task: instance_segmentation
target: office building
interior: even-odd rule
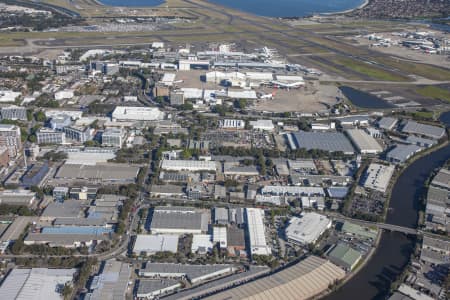
[[[65,127],[63,130],[66,136],[66,138],[77,141],[83,143],[93,138],[94,129],[87,127],[71,126],[69,127]]]
[[[20,127],[16,126],[17,125],[0,124],[0,146],[4,146],[8,148],[9,157],[12,158],[16,157],[20,152],[22,147]]]
[[[39,144],[65,144],[66,142],[66,137],[64,132],[56,131],[52,129],[42,128],[36,132],[37,142]]]
[[[25,108],[14,105],[3,107],[0,110],[0,120],[19,120],[26,121],[27,119],[27,112]]]
[[[121,128],[107,128],[103,131],[102,136],[102,145],[107,146],[109,146],[121,148],[123,144],[125,135],[125,131]]]

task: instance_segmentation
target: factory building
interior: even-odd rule
[[[178,235],[167,235],[163,234],[153,235],[145,235],[139,234],[136,238],[133,248],[133,254],[139,255],[144,252],[148,255],[154,254],[158,252],[167,252],[176,253],[178,250],[178,242],[179,238]]]
[[[212,161],[189,160],[171,160],[163,159],[161,165],[161,169],[171,171],[189,171],[193,172],[198,171],[216,171],[217,167],[216,162]]]
[[[234,269],[232,265],[221,264],[207,265],[192,265],[184,264],[162,263],[153,263],[147,262],[144,268],[140,269],[138,272],[139,276],[150,278],[162,278],[179,279],[186,278],[191,284],[195,284],[232,273]]]
[[[153,234],[199,234],[206,233],[208,229],[208,224],[209,216],[206,212],[199,211],[193,208],[185,207],[157,207],[154,208],[150,223],[150,229]]]
[[[337,132],[313,132],[299,131],[295,133],[287,134],[288,143],[291,149],[302,149],[311,150],[315,149],[320,150],[331,152],[342,152],[345,154],[354,154],[354,149],[350,142],[343,133]]]
[[[316,296],[329,289],[329,287],[345,277],[345,271],[327,260],[314,256],[310,256],[298,263],[272,274],[226,290],[206,297],[203,299],[212,300],[221,300],[225,299],[229,300],[250,299],[266,300],[283,299],[292,299],[301,300],[312,299]]]
[[[162,120],[164,117],[164,113],[157,108],[153,107],[135,107],[121,106],[117,106],[114,110],[112,114],[112,121],[149,121]]]
[[[74,97],[74,91],[72,90],[61,90],[63,91],[59,91],[54,94],[54,99],[58,101],[66,99],[70,99]]]
[[[329,261],[341,267],[347,271],[352,271],[354,267],[358,264],[362,257],[361,253],[354,249],[343,243],[339,243],[327,253]]]
[[[360,129],[347,129],[346,133],[355,147],[358,151],[359,153],[364,154],[377,154],[383,151],[383,149],[376,140],[376,139],[371,136],[364,131]]]
[[[25,299],[48,300],[54,300],[61,299],[60,293],[61,287],[67,284],[71,285],[73,282],[74,276],[77,271],[76,269],[59,269],[37,268],[33,268],[31,269],[13,269],[3,281],[0,287],[0,299]]]
[[[163,280],[157,279],[153,280],[138,280],[136,283],[137,288],[136,295],[137,299],[157,299],[166,295],[174,292],[182,287],[182,285],[179,281],[170,279],[165,279]]]
[[[22,95],[21,92],[16,92],[9,90],[0,90],[0,102],[15,102],[17,98],[21,96]]]
[[[36,198],[35,197],[35,193],[29,190],[21,189],[17,189],[19,190],[8,190],[0,191],[0,204],[13,205],[27,206],[31,206],[34,202]]]
[[[273,123],[272,120],[257,120],[255,121],[250,121],[249,125],[253,127],[252,128],[256,130],[269,131],[273,131],[275,128]]]
[[[364,187],[375,190],[385,193],[390,182],[392,176],[395,170],[395,167],[391,165],[386,166],[386,165],[379,164],[375,163],[371,163],[367,169],[365,173],[364,180]]]
[[[299,244],[304,246],[308,246],[310,244],[314,244],[325,231],[330,228],[332,223],[330,219],[325,216],[312,212],[310,213],[303,213],[300,218],[296,217],[291,218],[289,225],[286,229],[286,234],[288,241]]]
[[[422,150],[422,148],[418,146],[414,145],[404,145],[398,144],[400,145],[397,145],[391,150],[386,154],[386,160],[393,163],[403,163],[405,162],[411,157]]]
[[[244,120],[232,119],[225,119],[223,120],[219,120],[219,128],[224,129],[244,129],[245,127],[245,122]]]
[[[426,136],[434,139],[438,139],[442,138],[445,134],[445,128],[431,125],[423,124],[413,121],[409,120],[405,125],[402,130],[402,132],[412,134],[414,134]]]
[[[271,248],[267,244],[265,235],[264,216],[264,210],[257,208],[246,208],[245,213],[247,228],[248,238],[249,236],[250,254],[253,255],[271,255]]]
[[[100,273],[92,278],[89,288],[89,293],[87,293],[84,299],[86,300],[115,299],[125,299],[128,286],[128,280],[131,274],[131,269],[129,264],[111,259],[103,262]]]
[[[382,117],[378,122],[378,126],[379,128],[384,130],[391,131],[394,129],[398,122],[398,119],[390,117]]]

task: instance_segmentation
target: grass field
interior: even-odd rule
[[[385,81],[409,81],[410,79],[404,76],[396,74],[396,73],[388,71],[374,65],[359,61],[341,57],[340,57],[332,61],[361,74],[369,76],[373,79]]]
[[[416,89],[416,92],[421,95],[425,97],[439,100],[446,101],[450,103],[450,90],[437,86],[424,86],[426,87],[421,87]]]
[[[429,79],[436,80],[443,80],[447,81],[450,80],[450,70],[443,68],[426,64],[409,62],[388,57],[377,57],[373,59],[373,60],[378,62],[382,64],[390,66],[402,71],[406,74],[413,74],[421,76]]]

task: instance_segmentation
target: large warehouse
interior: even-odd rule
[[[112,114],[112,120],[115,121],[125,120],[128,121],[151,121],[160,120],[164,119],[164,113],[157,108],[153,107],[135,107],[121,106],[117,106],[114,110]]]
[[[365,173],[364,187],[379,191],[385,193],[389,184],[391,178],[395,170],[395,167],[391,165],[386,166],[386,165],[379,164],[375,163],[371,163]]]
[[[257,208],[246,208],[246,215],[247,227],[249,239],[250,249],[251,255],[271,255],[271,248],[267,244],[265,235],[264,216],[264,210]]]
[[[142,251],[149,255],[154,254],[157,252],[169,252],[176,253],[178,249],[178,242],[179,238],[178,235],[148,235],[138,234],[133,249],[133,254],[139,255]]]
[[[232,273],[234,269],[232,265],[223,264],[205,265],[191,265],[185,264],[163,263],[155,263],[147,262],[144,268],[139,270],[139,276],[151,278],[186,278],[193,284],[211,279],[217,277]]]
[[[199,211],[193,208],[185,207],[156,207],[153,211],[150,224],[150,229],[153,234],[199,234],[207,232],[208,228],[209,215],[205,212]]]
[[[383,151],[383,149],[380,145],[376,140],[376,139],[371,136],[364,131],[360,129],[348,129],[346,132],[348,136],[359,153],[364,154],[377,154]]]
[[[315,256],[309,256],[309,257],[294,265],[273,274],[251,282],[224,291],[205,298],[209,300],[242,300],[247,299],[270,300],[276,299],[291,300],[297,300],[310,299],[326,290],[337,281],[345,277],[345,271],[328,261]]]
[[[298,131],[298,132],[287,134],[289,145],[292,149],[302,149],[310,150],[314,149],[326,151],[331,152],[342,152],[345,154],[354,154],[354,150],[350,142],[343,133],[337,132],[314,132]]]
[[[161,165],[161,169],[171,171],[184,171],[182,170],[195,172],[196,171],[216,171],[217,166],[216,162],[212,161],[190,160],[171,160],[163,159]]]
[[[55,176],[56,179],[77,180],[88,180],[93,183],[96,182],[121,183],[134,183],[141,167],[127,164],[104,163],[104,164],[89,165],[75,164],[65,164],[59,168]]]
[[[67,283],[71,283],[77,270],[75,269],[59,269],[37,268],[33,268],[31,269],[13,269],[4,280],[0,288],[0,299],[4,299],[45,300],[60,300],[61,298],[59,291],[59,288]]]
[[[291,242],[298,243],[305,246],[310,244],[314,244],[325,231],[330,228],[332,223],[330,219],[325,216],[312,212],[310,213],[303,213],[300,218],[296,217],[291,218],[289,225],[286,229],[286,235],[287,239]]]
[[[415,134],[426,136],[434,139],[438,139],[442,138],[445,134],[445,128],[440,127],[431,125],[423,124],[413,121],[409,120],[405,125],[402,130],[402,132],[406,133]]]

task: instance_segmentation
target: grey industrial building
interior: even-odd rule
[[[378,122],[378,126],[381,130],[382,129],[390,131],[394,129],[398,122],[398,119],[390,117],[382,117]]]
[[[404,126],[402,130],[402,132],[412,134],[414,134],[426,136],[434,139],[438,139],[442,138],[445,134],[445,128],[426,124],[424,124],[409,120]]]
[[[418,146],[414,145],[400,145],[400,144],[396,146],[386,154],[386,160],[391,162],[394,163],[403,163],[411,157],[416,153],[422,150],[422,148]]]
[[[299,132],[288,134],[287,136],[289,144],[292,149],[302,149],[310,150],[314,149],[326,151],[331,152],[342,152],[345,154],[354,154],[354,150],[350,142],[343,133],[337,132],[315,132],[297,131]]]
[[[209,217],[207,213],[188,207],[156,207],[153,211],[150,224],[150,229],[153,234],[181,234],[186,233],[199,234],[207,232],[208,228],[208,221]]]
[[[127,164],[101,163],[95,164],[97,165],[65,164],[60,167],[55,176],[55,179],[76,180],[76,181],[83,180],[92,183],[99,182],[118,183],[116,184],[125,183],[134,183],[141,167]]]

